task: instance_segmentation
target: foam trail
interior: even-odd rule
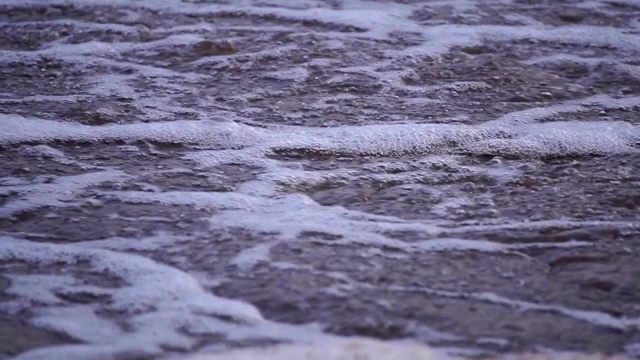
[[[54,207],[65,207],[72,206],[77,203],[77,197],[80,191],[90,187],[95,186],[108,181],[122,181],[131,177],[124,172],[119,170],[104,170],[106,171],[91,172],[78,175],[59,177],[50,183],[40,183],[9,186],[5,188],[0,188],[0,194],[17,194],[18,199],[11,199],[0,208],[0,218],[7,218],[13,216],[22,212],[36,209],[47,206]]]
[[[320,333],[317,328],[306,326],[294,326],[266,321],[254,306],[239,301],[218,297],[204,290],[193,277],[181,271],[140,256],[82,246],[36,243],[7,236],[0,236],[0,261],[11,262],[25,262],[36,268],[52,268],[59,264],[65,264],[65,275],[9,275],[12,283],[6,293],[19,296],[18,302],[3,304],[3,308],[16,307],[30,310],[34,315],[32,321],[35,325],[64,333],[87,344],[63,346],[47,349],[37,349],[20,355],[16,359],[38,359],[45,355],[46,359],[92,359],[96,356],[111,356],[128,353],[160,354],[165,346],[187,350],[193,346],[195,340],[183,335],[183,330],[195,334],[224,334],[231,340],[259,339],[263,338],[302,342],[332,338]],[[70,306],[58,294],[90,293],[97,298],[108,297],[109,302]],[[117,286],[90,285],[81,277],[90,273],[98,273],[101,277],[114,276],[124,283]],[[114,322],[98,315],[105,312],[124,315],[128,330],[124,331]],[[75,272],[76,266],[83,268]]]
[[[238,350],[214,354],[199,354],[186,357],[174,358],[170,360],[248,360],[252,359],[273,360],[405,360],[462,360],[468,357],[449,355],[441,350],[437,350],[425,345],[409,342],[378,341],[369,339],[354,338],[307,345],[282,345],[260,348]],[[609,356],[598,354],[592,354],[561,352],[552,352],[548,353],[528,353],[495,357],[488,357],[484,354],[483,358],[513,360],[622,360],[627,358],[623,356]],[[478,354],[472,351],[469,355],[469,359]],[[463,349],[454,349],[454,352],[459,352]]]
[[[260,129],[249,127],[229,121],[184,121],[115,125],[92,126],[48,120],[26,118],[16,115],[0,115],[0,143],[5,145],[29,142],[76,141],[94,142],[108,140],[139,141],[151,141],[192,144],[221,144],[229,147],[238,146],[244,146],[254,144],[262,138]]]
[[[454,358],[442,353],[438,353],[428,346],[415,343],[399,343],[385,342],[363,339],[349,339],[311,345],[285,345],[263,348],[232,351],[219,354],[206,354],[196,355],[184,358],[174,358],[173,360],[241,360],[257,359],[270,360],[355,360],[359,359],[366,360],[453,360]]]
[[[512,126],[488,126],[429,124],[408,124],[347,126],[336,128],[307,128],[283,127],[267,130],[227,121],[182,121],[118,125],[90,126],[44,120],[28,119],[13,115],[5,115],[0,118],[0,144],[15,144],[28,142],[122,140],[127,141],[152,141],[169,143],[200,144],[226,148],[253,147],[263,152],[291,150],[333,154],[389,156],[413,154],[428,154],[444,152],[470,152],[476,154],[492,154],[521,157],[537,157],[576,155],[633,153],[638,151],[636,144],[640,139],[638,127],[625,122],[558,122]]]
[[[431,294],[439,296],[454,298],[471,299],[508,306],[523,311],[529,311],[550,312],[562,315],[594,325],[610,328],[623,331],[635,331],[640,328],[640,318],[614,317],[606,313],[595,311],[572,309],[556,305],[540,304],[519,300],[512,300],[493,293],[486,292],[478,293],[472,293],[445,291],[425,288],[401,287],[393,287],[393,290],[403,292],[415,292]]]
[[[191,306],[204,312],[230,316],[245,321],[263,321],[262,316],[253,306],[236,301],[220,298],[207,293],[199,286],[196,280],[181,271],[140,256],[118,253],[107,250],[80,248],[70,245],[56,245],[44,243],[33,243],[29,241],[2,236],[2,248],[0,248],[0,258],[5,261],[12,260],[27,261],[41,266],[53,264],[57,262],[73,264],[80,260],[89,261],[95,270],[107,270],[112,274],[125,280],[131,285],[125,287],[113,294],[113,301],[108,307],[129,312],[138,309],[144,309],[152,305],[158,309]]]
[[[245,228],[266,233],[277,232],[282,239],[295,240],[303,231],[316,231],[325,233],[343,235],[356,243],[397,245],[397,240],[388,239],[380,234],[385,231],[418,231],[428,234],[440,232],[439,228],[426,223],[410,222],[391,217],[383,217],[337,207],[323,207],[303,194],[291,194],[270,199],[240,194],[188,192],[176,192],[154,193],[129,191],[125,192],[108,192],[104,195],[112,196],[126,202],[139,203],[187,204],[199,207],[226,210],[209,217],[210,224],[225,224],[230,227]]]

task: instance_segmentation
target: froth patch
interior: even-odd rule
[[[346,339],[310,345],[283,345],[261,348],[255,348],[233,351],[217,354],[204,354],[181,358],[177,358],[173,360],[247,360],[251,359],[272,360],[415,360],[443,360],[464,359],[461,357],[453,356],[434,349],[426,345],[410,342],[388,342],[365,339]],[[496,357],[511,360],[603,360],[608,359],[613,360],[624,359],[624,356],[609,356],[598,354],[547,352],[549,353],[529,353]]]
[[[630,332],[635,331],[640,328],[640,318],[624,317],[616,317],[604,312],[575,309],[553,304],[540,304],[521,300],[506,298],[500,295],[489,292],[459,292],[439,290],[423,287],[404,287],[400,286],[396,287],[391,286],[390,289],[400,292],[417,293],[422,293],[444,297],[469,299],[506,306],[510,307],[519,311],[530,312],[551,312],[591,324],[624,332]]]
[[[626,122],[593,122],[559,121],[538,124],[519,119],[520,124],[506,124],[499,122],[477,125],[425,124],[405,124],[350,126],[331,128],[313,128],[279,127],[268,129],[258,128],[230,121],[205,120],[201,121],[181,121],[116,125],[92,126],[36,119],[29,119],[13,115],[3,115],[0,119],[0,144],[13,144],[34,142],[67,141],[98,141],[111,140],[195,144],[230,150],[245,147],[253,148],[252,156],[259,156],[268,153],[294,152],[303,154],[389,156],[443,153],[495,154],[519,157],[551,157],[558,156],[627,153],[636,152],[637,143],[640,139],[638,128]],[[521,115],[539,117],[539,111]],[[232,159],[237,157],[228,152],[225,157]]]
[[[4,206],[0,207],[0,218],[5,218],[13,216],[22,212],[40,208],[45,206],[58,207],[67,207],[76,204],[78,194],[86,188],[110,181],[121,181],[130,177],[121,170],[106,170],[76,175],[60,177],[49,183],[17,184],[4,188],[0,188],[0,195],[5,194],[17,194],[17,199],[8,201]]]
[[[240,301],[219,297],[205,290],[194,277],[178,269],[138,255],[127,254],[101,248],[103,242],[88,242],[72,245],[33,242],[8,236],[0,236],[0,261],[10,264],[4,275],[11,280],[11,286],[4,291],[14,297],[1,305],[2,310],[16,313],[29,309],[32,324],[68,335],[84,344],[37,349],[22,354],[16,359],[80,359],[113,358],[138,354],[159,356],[168,348],[186,351],[193,349],[199,336],[220,334],[230,341],[238,341],[268,339],[305,343],[327,340],[333,336],[323,334],[316,325],[288,325],[265,320],[253,305]],[[129,249],[133,242],[143,241],[170,242],[175,240],[166,234],[152,239],[125,239],[106,240],[112,247]],[[12,274],[10,266],[15,263],[25,264],[34,274]],[[85,301],[79,304],[71,299],[80,295]]]
[[[48,354],[69,355],[80,351],[85,358],[93,358],[94,351],[109,349],[113,354],[125,350],[134,351],[145,349],[157,353],[161,352],[161,345],[189,349],[194,340],[182,334],[182,329],[192,329],[202,331],[230,333],[245,326],[252,327],[266,322],[256,308],[249,304],[216,296],[205,291],[193,277],[179,270],[140,256],[120,253],[108,250],[34,242],[1,236],[0,261],[25,262],[33,269],[55,269],[56,264],[64,266],[64,275],[16,275],[6,274],[11,280],[11,286],[5,291],[18,297],[2,305],[17,310],[28,308],[34,315],[33,322],[39,326],[64,333],[93,346],[65,347],[46,350]],[[97,299],[107,297],[108,302],[92,301],[84,305],[69,306],[60,294],[90,294]],[[87,283],[87,279],[75,278],[88,272],[101,273],[101,278],[112,277],[119,279],[120,284],[108,286]],[[128,330],[123,330],[112,321],[99,315],[105,313],[124,315]],[[23,359],[39,358],[44,350],[35,350],[19,357]],[[83,268],[77,273],[73,271],[78,268]],[[51,306],[39,307],[45,303]],[[228,322],[225,318],[235,319]]]
[[[412,242],[407,242],[388,237],[386,233],[396,231],[411,231],[426,237],[451,233],[453,229],[445,228],[429,222],[411,222],[388,216],[373,215],[336,206],[334,207],[321,206],[306,196],[299,194],[291,194],[274,198],[255,197],[247,194],[194,192],[175,192],[153,193],[134,191],[126,192],[109,192],[107,196],[112,196],[126,202],[137,203],[157,203],[165,205],[189,205],[201,208],[224,210],[208,218],[213,227],[221,223],[231,227],[251,229],[262,232],[277,234],[277,241],[304,241],[302,234],[312,232],[335,235],[339,238],[326,241],[314,238],[315,243],[324,243],[331,246],[343,246],[364,245],[371,248],[382,247],[408,253],[451,251],[468,251],[523,255],[519,252],[535,248],[566,248],[590,246],[591,243],[575,241],[547,243],[519,243],[505,244],[491,241],[473,240],[452,237]],[[232,262],[239,267],[249,269],[257,262],[270,261],[269,252],[274,243],[261,243],[239,254]],[[467,229],[476,229],[476,226],[458,226],[456,230],[463,233]],[[527,222],[523,226],[536,227],[536,222]],[[491,228],[485,225],[479,228]]]
[[[26,261],[37,266],[49,265],[59,263],[73,265],[83,261],[89,262],[92,271],[104,272],[122,279],[128,284],[114,292],[109,307],[130,313],[152,309],[172,308],[184,306],[209,313],[230,316],[239,320],[253,322],[262,321],[262,316],[253,306],[243,303],[214,296],[203,290],[194,278],[174,268],[157,263],[147,258],[100,249],[82,248],[69,245],[56,245],[44,243],[36,243],[2,236],[3,246],[0,250],[0,259],[7,261],[14,260]],[[33,302],[38,300],[41,289],[31,291],[23,288],[21,293],[34,295]],[[41,284],[43,288],[50,288],[44,284]],[[19,283],[16,288],[20,289]]]
[[[637,143],[640,139],[640,133],[637,127],[625,122],[561,122],[538,124],[530,124],[519,128],[518,136],[511,139],[490,139],[468,144],[465,148],[470,152],[476,154],[487,154],[514,157],[553,157],[579,155],[598,155],[628,153],[633,153],[638,151]]]
[[[142,141],[152,141],[170,143],[201,144],[207,144],[230,147],[248,145],[254,143],[260,139],[260,129],[250,127],[230,121],[205,120],[201,121],[180,121],[118,125],[89,126],[79,124],[21,117],[17,115],[0,115],[0,144],[9,145],[19,143],[62,141],[82,141],[91,142],[103,140]]]
[[[415,343],[401,343],[397,344],[364,339],[354,339],[352,340],[337,340],[332,342],[310,345],[282,345],[263,348],[256,348],[232,351],[219,354],[209,354],[197,355],[180,359],[181,360],[240,360],[251,359],[274,360],[381,360],[421,360],[454,359],[444,354],[438,354],[428,346]]]

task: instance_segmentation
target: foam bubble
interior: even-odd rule
[[[519,254],[519,251],[535,248],[565,248],[589,246],[592,243],[576,241],[545,243],[518,243],[504,244],[496,242],[455,238],[446,238],[409,242],[389,238],[386,233],[396,231],[406,231],[417,232],[416,236],[429,238],[435,235],[461,233],[485,228],[485,226],[460,226],[454,229],[442,227],[438,223],[429,221],[413,222],[387,216],[379,216],[346,209],[339,207],[328,207],[319,205],[304,195],[294,194],[272,198],[255,197],[247,194],[192,192],[174,192],[154,193],[131,191],[107,193],[123,201],[138,203],[187,204],[203,208],[211,208],[225,211],[217,213],[208,219],[212,225],[221,224],[231,227],[250,229],[257,232],[277,234],[278,241],[298,241],[302,233],[315,232],[335,235],[340,238],[327,241],[317,239],[313,241],[333,246],[351,246],[355,244],[395,249],[408,253],[447,251],[474,251],[492,253],[510,253]],[[232,261],[237,266],[248,269],[260,262],[269,260],[269,251],[276,243],[269,242],[257,245],[238,254]],[[571,223],[566,221],[538,224],[534,222],[522,223],[522,227],[550,226],[554,224],[571,227]],[[502,226],[514,227],[518,224],[510,223]],[[587,224],[579,221],[578,226]]]
[[[489,154],[514,157],[554,157],[578,155],[597,155],[634,153],[638,152],[637,142],[640,138],[640,132],[637,127],[625,122],[576,122],[560,122],[528,125],[518,128],[519,134],[512,139],[489,139],[467,145],[466,149],[475,154]]]
[[[419,360],[452,359],[448,355],[438,354],[428,346],[412,343],[401,343],[397,344],[363,339],[355,339],[353,340],[342,340],[314,345],[284,345],[272,347],[234,351],[217,354],[209,354],[197,355],[185,358],[184,360],[236,360],[253,359],[276,360],[311,360],[316,359],[337,360],[341,359],[400,360]]]
[[[393,290],[401,292],[408,292],[425,293],[445,297],[471,299],[512,307],[521,311],[549,312],[558,314],[591,324],[621,331],[635,331],[640,328],[640,318],[624,317],[616,317],[604,312],[575,309],[553,304],[541,304],[515,299],[510,299],[494,293],[488,292],[459,292],[438,290],[422,287],[392,287]]]
[[[0,218],[5,218],[10,217],[24,211],[28,211],[40,208],[45,206],[56,207],[62,207],[71,206],[77,204],[77,197],[79,192],[87,188],[109,181],[121,181],[130,177],[125,172],[117,170],[107,170],[103,171],[93,172],[78,175],[57,177],[52,181],[48,183],[40,183],[18,184],[4,188],[0,188],[0,194],[17,194],[17,199],[11,199],[0,208]]]
[[[161,346],[188,349],[192,347],[195,340],[184,335],[183,331],[199,334],[225,334],[228,338],[237,340],[266,338],[294,341],[307,341],[324,338],[316,328],[305,326],[292,326],[266,321],[255,307],[246,303],[216,296],[204,290],[193,277],[179,270],[144,257],[85,246],[37,243],[1,235],[0,260],[7,262],[26,262],[30,267],[55,269],[56,264],[64,264],[63,275],[10,275],[11,285],[6,291],[19,297],[2,306],[29,309],[34,315],[33,324],[67,334],[87,344],[34,350],[20,355],[18,359],[39,359],[45,354],[47,359],[94,358],[98,354],[113,356],[117,354],[143,352],[157,355],[162,352]],[[69,306],[60,295],[65,294],[89,294],[96,299],[107,297],[110,301],[97,301],[84,305]],[[89,284],[81,277],[93,271],[102,277],[116,277],[123,284],[115,285]],[[126,330],[119,326],[117,321],[124,321]],[[111,313],[111,320],[99,314]]]
[[[591,122],[561,121],[538,124],[528,123],[534,118],[583,109],[573,106],[556,110],[532,110],[516,116],[504,118],[499,122],[479,125],[427,124],[408,124],[347,126],[331,128],[311,128],[279,127],[271,129],[262,129],[234,122],[204,121],[179,121],[144,124],[107,125],[97,127],[36,119],[28,119],[13,115],[3,115],[0,125],[0,144],[12,144],[28,142],[121,140],[128,141],[151,141],[190,144],[200,144],[225,148],[251,147],[258,151],[251,154],[255,162],[255,156],[262,153],[292,150],[339,155],[358,155],[395,156],[399,155],[468,152],[476,154],[496,153],[503,155],[522,157],[541,157],[575,155],[637,153],[636,144],[640,136],[638,127],[625,122]],[[520,124],[506,126],[501,124],[506,121]],[[245,154],[240,156],[244,159],[250,158]],[[236,156],[228,151],[226,156]]]
[[[150,141],[193,144],[203,143],[229,147],[245,146],[256,143],[261,137],[261,129],[246,126],[232,122],[208,121],[178,121],[143,124],[143,123],[134,124],[93,126],[39,119],[26,118],[16,115],[0,115],[0,144],[10,144],[30,142],[50,142],[56,140],[93,142],[103,140]]]
[[[253,359],[272,360],[355,360],[359,359],[374,360],[444,360],[463,359],[468,357],[448,355],[442,351],[435,350],[425,345],[408,342],[389,342],[354,338],[310,345],[286,345],[231,351],[218,354],[200,354],[183,358],[175,358],[175,360],[243,360]],[[597,354],[571,353],[545,353],[541,352],[502,356],[501,358],[513,360],[598,360],[615,359],[624,360],[624,356],[608,356]],[[467,356],[479,355],[475,352],[470,352]]]
[[[35,243],[4,236],[0,256],[4,261],[19,260],[41,265],[60,263],[74,264],[80,261],[88,261],[94,271],[101,272],[105,271],[124,280],[131,285],[116,290],[112,295],[112,302],[107,306],[111,309],[134,313],[138,310],[159,309],[176,309],[180,307],[192,307],[206,313],[225,315],[244,321],[262,321],[262,317],[256,309],[250,305],[235,301],[216,297],[205,292],[192,277],[178,270],[143,257],[96,249],[82,249],[69,245],[59,245]],[[38,291],[55,288],[60,282],[52,282],[46,285],[51,279],[47,276],[36,289],[41,288],[35,292],[22,284],[17,285],[24,292],[31,294],[32,300],[39,300]]]

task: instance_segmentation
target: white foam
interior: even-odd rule
[[[261,129],[249,127],[231,122],[207,121],[181,121],[141,124],[90,126],[73,123],[27,118],[16,115],[0,115],[0,144],[9,144],[29,142],[48,142],[56,140],[75,141],[124,140],[139,141],[153,141],[192,144],[218,144],[229,147],[244,146],[254,143],[260,139]]]
[[[96,127],[45,120],[28,119],[12,115],[4,115],[0,124],[0,144],[8,144],[28,142],[47,142],[55,140],[76,141],[120,140],[137,141],[151,141],[222,146],[227,148],[252,147],[259,152],[292,149],[297,151],[324,152],[335,154],[389,156],[408,154],[427,154],[463,151],[479,154],[494,153],[511,156],[528,157],[629,153],[637,152],[635,144],[640,138],[638,127],[625,122],[573,122],[567,121],[536,124],[521,124],[516,126],[488,125],[410,124],[351,126],[332,128],[306,128],[282,127],[266,130],[232,122],[202,121],[179,121],[144,124],[109,125]],[[541,116],[534,112],[534,116]]]
[[[77,205],[79,192],[89,187],[95,186],[108,181],[123,181],[130,177],[124,172],[117,170],[108,170],[69,176],[61,176],[48,183],[34,183],[9,186],[0,189],[0,194],[17,194],[17,199],[11,199],[0,208],[0,218],[5,218],[10,217],[24,211],[34,210],[43,207],[64,207]]]
[[[529,39],[536,39],[559,42],[601,46],[612,46],[622,49],[639,50],[636,34],[628,34],[619,29],[600,26],[572,25],[550,28],[538,23],[529,22],[522,26],[468,25],[454,24],[439,25],[426,27],[408,19],[414,7],[403,4],[377,4],[368,2],[352,1],[344,4],[340,10],[314,6],[293,7],[284,2],[277,2],[278,6],[259,6],[253,1],[242,3],[236,2],[232,5],[204,4],[190,4],[176,0],[160,3],[149,1],[140,1],[135,5],[156,10],[187,14],[213,14],[223,12],[240,12],[250,15],[278,17],[292,21],[308,20],[354,27],[363,29],[367,32],[351,35],[334,33],[332,37],[364,37],[376,39],[387,39],[389,34],[398,31],[419,33],[426,39],[423,44],[403,51],[402,54],[425,55],[438,55],[446,52],[454,46],[462,46],[477,45],[487,38],[502,41]],[[464,1],[454,1],[446,5],[454,5],[457,15],[469,17],[469,9],[477,7],[475,3]],[[121,1],[109,1],[109,5],[127,6],[129,3]],[[436,2],[424,5],[436,8],[443,5]],[[55,1],[52,3],[67,3],[64,1]],[[107,3],[102,0],[92,3]],[[80,7],[84,3],[75,1]],[[32,3],[28,1],[23,4]]]
[[[22,155],[37,157],[48,158],[61,158],[65,157],[64,152],[46,145],[37,145],[33,146],[22,146],[19,150]]]
[[[108,194],[126,202],[142,203],[187,204],[198,207],[225,210],[212,215],[209,219],[212,225],[221,224],[230,227],[244,228],[263,233],[277,233],[280,240],[296,240],[301,232],[311,231],[344,236],[354,243],[388,245],[396,247],[399,241],[380,235],[386,231],[417,231],[429,234],[440,232],[439,228],[428,224],[410,222],[391,217],[378,216],[342,208],[321,206],[303,194],[280,195],[274,198],[265,198],[235,193],[175,192],[153,193],[134,191],[109,192]]]
[[[90,96],[84,95],[41,95],[21,96],[18,98],[13,98],[11,93],[6,93],[7,98],[0,99],[0,103],[11,103],[20,102],[24,103],[33,102],[37,103],[44,102],[72,103],[75,103],[81,100],[87,99]]]
[[[587,228],[592,227],[614,227],[623,230],[630,230],[634,231],[640,229],[640,222],[636,221],[612,221],[590,220],[578,220],[565,219],[561,220],[522,221],[522,222],[515,221],[494,223],[487,222],[481,225],[474,224],[452,227],[446,229],[445,233],[450,234],[454,234],[479,231],[492,231],[521,230],[525,229],[532,230],[539,230],[552,228],[559,230],[569,230],[583,227]]]
[[[486,122],[484,126],[505,125],[510,126],[536,123],[542,120],[555,120],[554,123],[563,124],[565,121],[557,121],[558,117],[567,117],[572,113],[581,113],[593,110],[590,108],[596,106],[602,109],[618,109],[631,110],[640,105],[640,97],[632,97],[616,99],[605,95],[597,95],[581,99],[568,101],[560,104],[543,107],[537,107],[511,113],[504,115],[493,121]]]
[[[466,149],[475,154],[488,154],[518,157],[546,157],[580,155],[597,155],[631,153],[639,152],[636,143],[640,138],[640,132],[637,127],[625,122],[576,122],[559,122],[527,125],[522,127],[515,141],[511,139],[501,139],[497,138],[480,141],[468,145]]]
[[[101,169],[100,167],[86,164],[85,163],[68,158],[64,152],[60,150],[47,145],[24,145],[19,148],[21,155],[43,159],[50,161],[54,161],[61,164],[68,165],[74,165],[84,170],[94,170]]]
[[[317,328],[305,326],[291,326],[274,323],[264,320],[257,309],[246,303],[218,297],[203,290],[194,278],[174,268],[157,263],[144,257],[82,246],[39,243],[1,236],[0,261],[26,262],[31,267],[39,269],[46,268],[55,273],[55,264],[65,264],[60,275],[10,275],[11,285],[7,291],[17,296],[34,315],[33,324],[65,333],[87,344],[36,350],[22,354],[16,359],[36,359],[46,352],[48,359],[93,358],[97,354],[114,354],[142,351],[158,354],[162,352],[161,346],[188,349],[193,345],[195,340],[182,334],[183,330],[203,334],[225,334],[228,338],[237,340],[267,338],[294,341],[306,341],[322,337]],[[109,297],[110,301],[71,306],[55,294],[82,293]],[[101,278],[109,276],[118,278],[123,284],[115,286],[88,283],[82,277],[92,272],[99,273]],[[111,313],[111,319],[98,315],[105,312]],[[116,321],[122,321],[128,329],[121,328]],[[233,322],[225,321],[220,318],[231,317]]]
[[[520,300],[510,299],[494,293],[486,292],[458,292],[437,290],[428,288],[412,287],[400,287],[394,286],[391,290],[402,292],[411,292],[426,293],[439,296],[455,298],[472,299],[511,307],[521,311],[548,312],[554,313],[595,325],[625,331],[637,331],[640,327],[640,318],[622,317],[615,317],[603,312],[586,310],[574,309],[558,305],[550,304],[541,304]]]
[[[29,309],[33,303],[37,303],[41,305],[59,305],[64,302],[50,291],[53,289],[63,288],[74,284],[74,280],[65,276],[53,275],[30,275],[6,274],[7,278],[13,283],[20,283],[21,287],[11,287],[6,290],[8,294],[17,296],[19,300],[11,301],[2,304],[2,309],[11,309],[10,313],[17,313]],[[47,283],[47,286],[40,286]]]
[[[182,360],[247,360],[252,359],[275,360],[314,360],[318,359],[333,360],[354,360],[358,359],[367,360],[439,360],[453,359],[443,353],[438,353],[429,347],[415,343],[402,343],[384,342],[362,339],[354,339],[352,340],[336,340],[332,342],[308,346],[302,345],[283,345],[271,347],[254,349],[232,351],[219,354],[204,354],[187,357]]]
[[[628,330],[635,331],[640,329],[640,318],[619,317],[615,317],[609,314],[603,312],[583,310],[573,309],[562,306],[555,305],[539,304],[523,301],[508,299],[493,293],[478,293],[469,295],[474,299],[512,306],[523,311],[531,311],[554,312],[569,317],[596,325],[622,330]]]
[[[415,232],[417,237],[428,238],[440,234],[462,233],[479,229],[500,228],[496,226],[485,225],[475,226],[461,226],[451,229],[438,226],[428,221],[413,222],[390,217],[377,216],[337,207],[321,206],[305,196],[297,194],[276,197],[271,199],[233,193],[175,192],[154,193],[129,191],[107,193],[123,201],[137,203],[188,204],[196,207],[226,210],[211,216],[208,220],[214,227],[223,224],[227,226],[248,229],[259,232],[277,234],[278,241],[305,241],[298,238],[304,233],[315,232],[334,235],[341,238],[331,240],[313,239],[313,241],[331,246],[353,246],[354,244],[395,249],[408,253],[446,251],[473,251],[493,253],[515,253],[532,248],[563,248],[591,246],[589,242],[574,241],[547,243],[515,243],[505,244],[496,242],[455,238],[446,238],[417,241],[403,241],[387,237],[386,232],[407,231]],[[248,270],[260,262],[268,262],[270,249],[277,243],[267,241],[239,253],[231,262],[244,270]],[[569,221],[558,221],[538,225],[534,222],[522,223],[523,227],[531,228],[549,226],[572,226]],[[576,222],[576,226],[590,226],[589,222]],[[509,223],[503,227],[515,227],[517,224]],[[630,227],[632,223],[624,223]]]
[[[308,78],[309,74],[308,70],[302,67],[297,67],[293,68],[269,73],[266,77],[271,77],[275,79],[282,80],[291,80],[297,82],[304,82]]]
[[[431,252],[438,251],[470,251],[506,253],[518,250],[524,250],[532,248],[568,248],[590,246],[594,244],[587,242],[572,241],[566,242],[544,243],[525,243],[515,244],[511,243],[507,244],[482,240],[473,240],[450,238],[440,238],[436,239],[423,241],[408,246],[412,248],[424,250]]]
[[[199,354],[187,357],[173,358],[173,360],[248,360],[252,359],[271,360],[317,360],[321,359],[328,360],[448,360],[473,358],[483,354],[486,359],[486,354],[480,353],[476,350],[470,349],[465,352],[458,348],[451,351],[461,355],[448,355],[444,350],[437,350],[425,345],[412,342],[402,342],[382,341],[358,338],[351,338],[319,343],[311,345],[280,345],[268,347],[238,350],[213,354]],[[566,352],[553,352],[541,353],[528,353],[495,357],[513,360],[605,360],[609,359],[624,360],[625,356],[607,356],[599,354],[574,353]]]
[[[161,231],[159,231],[150,236],[138,238],[133,242],[131,238],[119,237],[115,237],[104,239],[83,241],[74,243],[74,247],[82,248],[110,250],[120,252],[146,252],[160,250],[162,247],[190,240],[190,237],[174,235]],[[134,221],[145,221],[168,222],[175,220],[167,218],[136,217],[129,220]],[[112,218],[119,219],[128,219],[115,214]]]
[[[30,184],[30,182],[25,179],[21,178],[13,177],[2,177],[4,178],[0,178],[0,186],[6,187],[13,186],[17,186]],[[3,191],[0,190],[1,195],[2,194],[8,194],[9,192],[5,190]]]
[[[108,305],[109,309],[133,313],[137,310],[143,311],[151,309],[175,309],[175,307],[192,307],[206,313],[230,316],[243,321],[262,321],[262,317],[256,309],[249,305],[234,301],[215,297],[202,290],[194,279],[176,269],[152,261],[143,257],[96,249],[83,249],[70,245],[57,245],[33,242],[2,236],[3,245],[0,255],[4,261],[18,260],[30,262],[36,265],[54,264],[58,262],[72,265],[79,261],[89,261],[93,271],[104,272],[126,281],[129,285],[115,290],[112,294],[112,302]],[[23,286],[22,291],[34,292]],[[48,277],[43,282],[50,281]],[[45,288],[50,286],[40,284]]]
[[[48,307],[36,310],[36,317],[33,321],[33,324],[43,328],[54,329],[70,336],[75,339],[91,344],[100,343],[104,343],[106,339],[114,339],[122,336],[123,330],[114,323],[106,321],[96,314],[92,306],[86,305],[69,307]],[[25,282],[16,281],[15,283],[23,285]],[[100,294],[100,292],[91,291],[94,294]],[[42,282],[36,285],[41,286]],[[91,332],[86,330],[91,328]],[[54,289],[46,289],[50,291]]]
[[[230,263],[237,266],[240,270],[245,271],[251,270],[256,265],[261,262],[265,262],[269,261],[269,253],[272,247],[277,244],[274,242],[266,242],[268,243],[263,243],[242,251],[240,253],[230,260]]]

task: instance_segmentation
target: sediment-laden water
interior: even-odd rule
[[[349,336],[420,342],[449,354],[492,355],[542,350],[637,355],[640,344],[640,5],[635,0],[569,1],[488,0],[484,1],[244,0],[240,1],[4,0],[0,5],[0,359],[155,359],[282,343],[304,344],[338,341]]]

